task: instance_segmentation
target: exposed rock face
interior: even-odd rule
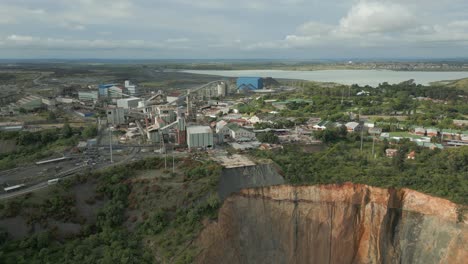
[[[260,164],[260,165],[232,168],[224,168],[221,174],[218,191],[219,196],[224,199],[230,195],[230,194],[239,192],[241,189],[268,186],[279,185],[284,184],[284,180],[282,176],[278,173],[278,168],[273,164]]]
[[[309,186],[277,186],[254,189],[246,189],[227,198],[220,210],[218,222],[209,224],[200,237],[198,242],[203,250],[198,259],[198,263],[341,263],[467,263],[468,257],[468,221],[458,222],[457,205],[449,201],[406,189],[399,190],[375,188],[362,185],[345,184],[341,185]]]

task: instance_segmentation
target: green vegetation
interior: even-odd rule
[[[270,111],[272,105],[264,102],[268,99],[273,99],[285,101],[289,98],[298,98],[293,102],[287,103],[285,109],[278,110],[281,117],[307,118],[312,116],[319,117],[323,120],[347,122],[358,119],[359,114],[375,116],[374,120],[389,128],[396,128],[407,129],[413,126],[435,126],[441,128],[457,128],[453,124],[453,119],[465,119],[468,114],[468,95],[466,91],[455,87],[439,86],[430,86],[416,85],[411,81],[391,85],[384,82],[375,88],[367,86],[362,87],[357,85],[328,87],[312,82],[300,82],[296,84],[301,88],[293,93],[285,93],[277,95],[268,95],[259,100],[253,100],[249,103],[240,105],[238,110],[242,113],[255,114]],[[392,116],[405,117],[397,119],[392,120]],[[363,91],[368,94],[357,95]]]
[[[12,168],[25,163],[34,161],[45,158],[54,154],[54,152],[63,150],[75,146],[78,142],[80,138],[94,138],[97,134],[97,128],[94,124],[81,130],[72,128],[67,122],[61,129],[49,129],[36,132],[23,131],[19,132],[0,132],[0,140],[15,140],[17,147],[13,152],[10,152],[0,154],[0,170]]]
[[[279,142],[279,138],[272,132],[262,132],[264,133],[260,133],[257,135],[257,139],[261,142],[263,143],[278,144]]]
[[[199,251],[193,243],[203,226],[201,222],[205,219],[215,219],[220,202],[216,192],[216,188],[221,168],[213,162],[197,162],[190,160],[178,160],[180,173],[158,177],[144,178],[139,177],[143,171],[158,170],[164,167],[164,159],[152,158],[123,166],[115,167],[104,171],[87,174],[61,182],[52,189],[42,198],[29,195],[0,204],[0,219],[10,217],[24,217],[29,225],[39,224],[46,230],[19,240],[9,239],[5,232],[0,232],[0,263],[192,263]],[[73,194],[72,189],[83,184],[95,186],[96,194],[86,202],[92,204],[98,202],[102,204],[91,221],[84,219],[77,214],[75,197],[80,193]],[[81,230],[77,235],[70,234],[65,237],[47,225],[51,219],[57,221],[76,223],[81,224]],[[142,217],[129,217],[135,213],[139,213]],[[154,201],[154,197],[161,198]]]
[[[366,184],[380,187],[409,188],[426,193],[446,198],[461,204],[468,204],[468,174],[468,147],[463,147],[441,151],[417,147],[414,143],[405,140],[391,147],[399,149],[399,154],[393,158],[385,158],[385,149],[389,148],[389,142],[375,143],[375,158],[370,154],[372,150],[372,142],[365,142],[363,152],[360,151],[360,141],[342,140],[331,144],[326,150],[314,153],[306,153],[294,147],[286,147],[282,150],[270,151],[252,151],[253,155],[263,158],[269,158],[276,162],[282,169],[288,182],[294,184],[337,184],[347,182]],[[416,151],[416,160],[406,159],[407,154],[411,151]]]

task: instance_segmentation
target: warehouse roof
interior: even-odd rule
[[[34,95],[30,95],[30,96],[25,97],[19,100],[18,103],[19,104],[21,105],[24,104],[34,101],[41,100],[43,100],[39,97]]]
[[[193,134],[206,133],[212,133],[212,131],[210,127],[208,126],[189,126],[191,127],[187,127],[187,133]]]

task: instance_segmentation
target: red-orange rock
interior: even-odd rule
[[[340,185],[306,186],[278,186],[244,190],[227,198],[219,212],[218,222],[210,224],[201,234],[197,244],[203,249],[198,258],[198,263],[340,263],[467,263],[468,259],[468,221],[460,222],[457,213],[457,205],[447,200],[430,196],[407,189],[400,190],[376,188],[363,185],[346,184]]]

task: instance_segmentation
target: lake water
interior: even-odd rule
[[[370,70],[331,70],[309,71],[294,71],[272,70],[187,70],[182,72],[198,74],[215,75],[229,77],[270,77],[278,79],[296,79],[323,82],[332,82],[350,85],[353,84],[376,86],[380,83],[385,82],[392,84],[398,83],[412,79],[419,84],[427,85],[432,82],[446,80],[454,80],[468,78],[468,72],[429,72],[407,71]]]

